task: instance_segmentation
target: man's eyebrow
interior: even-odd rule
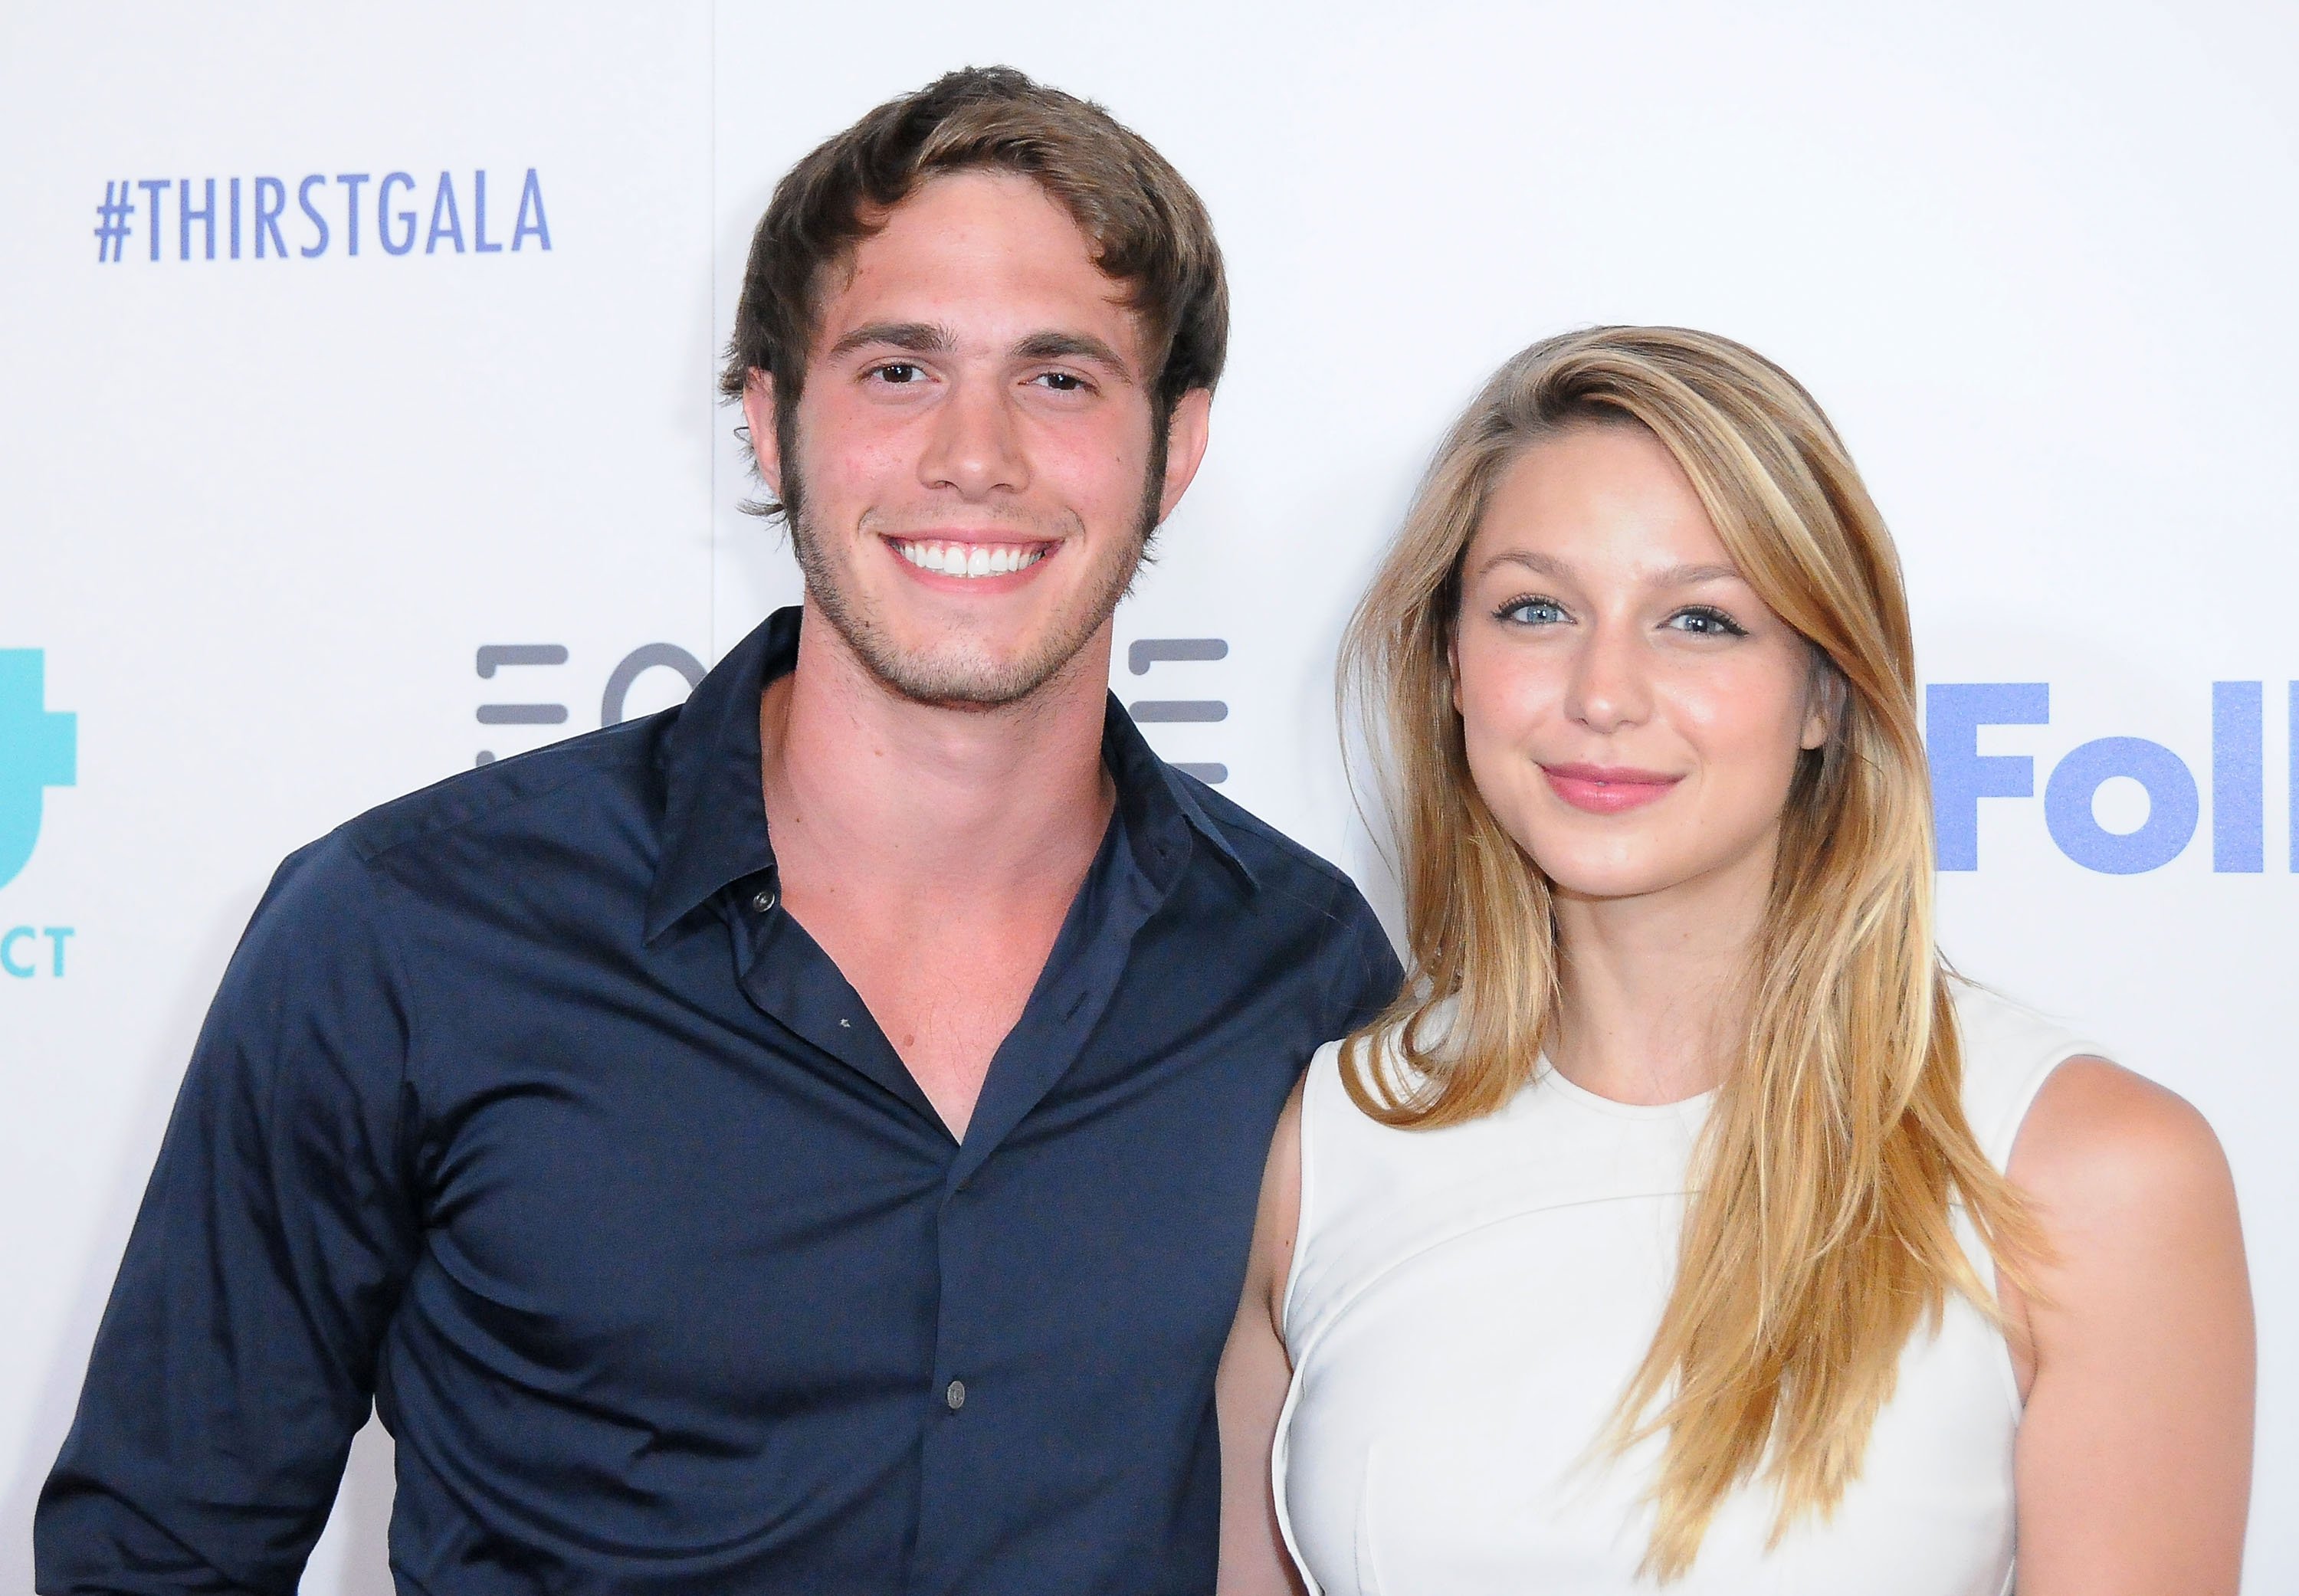
[[[1095,364],[1129,383],[1134,379],[1129,364],[1107,343],[1088,334],[1049,330],[1032,335],[1017,344],[1015,352],[1024,360],[1079,360]]]
[[[917,322],[885,322],[867,324],[852,329],[838,339],[826,356],[833,360],[866,347],[881,346],[914,353],[944,353],[955,346],[955,339],[947,327]]]

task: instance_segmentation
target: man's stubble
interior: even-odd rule
[[[1159,517],[1170,428],[1162,421],[1155,423],[1133,540],[1125,558],[1113,563],[1098,584],[1078,597],[1075,613],[1058,619],[1052,633],[1033,653],[1012,662],[909,653],[899,648],[842,583],[840,567],[811,518],[800,470],[795,417],[778,419],[779,453],[784,466],[779,504],[810,600],[873,676],[892,690],[913,702],[942,707],[992,710],[1023,703],[1044,688],[1083,650],[1112,615],[1150,557]]]

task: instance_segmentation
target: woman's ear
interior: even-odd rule
[[[1800,737],[1800,747],[1805,749],[1820,748],[1829,742],[1840,724],[1848,696],[1848,683],[1829,657],[1816,646],[1812,646],[1812,666],[1807,679],[1806,712]]]

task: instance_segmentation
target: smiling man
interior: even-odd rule
[[[1199,201],[1158,154],[1094,106],[999,70],[959,72],[872,112],[789,173],[756,232],[726,376],[806,578],[806,599],[736,645],[681,708],[469,773],[362,817],[288,860],[256,914],[203,1030],[96,1344],[78,1419],[37,1510],[41,1592],[293,1591],[371,1400],[398,1441],[391,1563],[403,1592],[1178,1592],[1212,1588],[1219,1489],[1213,1375],[1240,1292],[1269,1129],[1309,1052],[1379,1009],[1398,978],[1387,942],[1346,878],[1153,756],[1107,690],[1113,609],[1202,458],[1227,327],[1221,261]]]

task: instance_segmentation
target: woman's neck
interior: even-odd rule
[[[1560,953],[1561,1006],[1548,1053],[1551,1063],[1572,1083],[1599,1096],[1629,1104],[1666,1104],[1714,1089],[1730,1066],[1745,1013],[1745,980],[1768,901],[1773,849],[1769,846],[1694,881],[1635,897],[1597,898],[1557,889],[1555,897]]]

